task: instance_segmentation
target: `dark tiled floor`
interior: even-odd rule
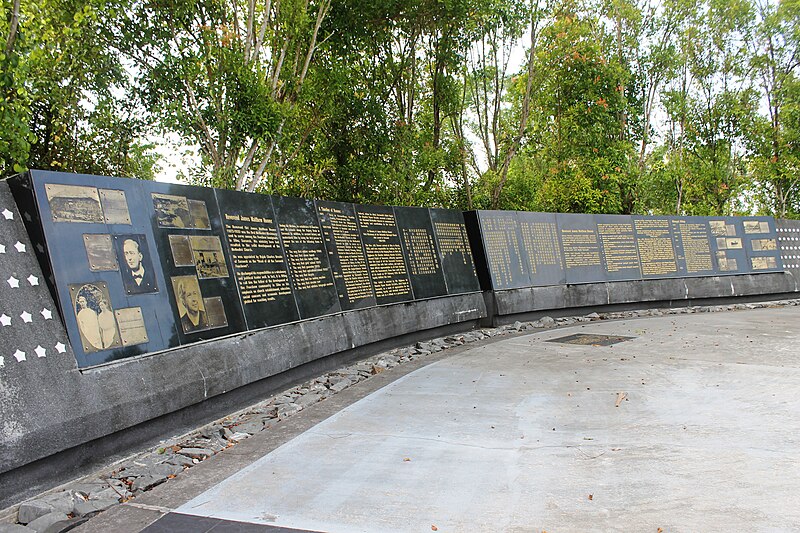
[[[219,519],[174,513],[169,513],[144,529],[141,533],[271,533],[316,533],[303,530],[298,530],[272,526],[231,521]]]

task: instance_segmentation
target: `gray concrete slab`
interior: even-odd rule
[[[465,350],[401,377],[298,435],[215,486],[176,508],[179,513],[291,528],[332,532],[373,531],[617,531],[800,530],[800,347],[799,308],[791,307],[750,311],[668,316],[617,322],[598,322],[511,338]],[[545,340],[583,332],[637,337],[610,347],[557,344]]]

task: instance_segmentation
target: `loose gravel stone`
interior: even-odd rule
[[[52,512],[38,518],[27,524],[27,527],[39,533],[44,533],[51,526],[61,521],[65,521],[69,519],[66,513],[58,512]]]
[[[182,448],[178,453],[185,456],[195,459],[204,459],[215,454],[212,450],[205,448],[190,448]]]
[[[18,522],[22,524],[27,524],[41,517],[54,512],[53,506],[40,500],[31,500],[21,504],[18,511]]]
[[[167,478],[167,476],[157,475],[146,475],[148,476],[137,477],[132,484],[132,488],[134,492],[139,491],[143,491],[151,489],[151,488],[164,482]]]
[[[99,500],[89,500],[80,502],[76,502],[73,511],[74,514],[78,516],[83,516],[94,513],[104,511],[120,502],[116,499],[101,499]]]
[[[0,533],[31,533],[33,530],[27,527],[17,524],[0,524]]]

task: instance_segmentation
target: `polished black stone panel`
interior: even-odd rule
[[[527,257],[526,269],[529,273],[532,286],[556,285],[566,283],[566,274],[555,213],[540,213],[518,212],[517,215],[522,245],[525,252],[522,256]]]
[[[167,295],[174,320],[170,333],[170,346],[219,337],[246,330],[243,311],[229,253],[224,247],[225,235],[214,191],[209,188],[153,182],[141,182],[143,201],[141,209],[148,213],[164,277],[159,286],[159,293]]]
[[[354,205],[349,203],[317,201],[315,203],[324,242],[342,310],[350,310],[377,305],[360,231]]]
[[[715,264],[716,271],[718,275],[742,274],[751,272],[744,242],[744,229],[740,219],[736,217],[707,217],[711,238],[711,249]]]
[[[635,280],[642,278],[642,272],[632,216],[624,215],[595,215],[595,220],[602,253],[602,260],[608,280],[613,281]]]
[[[403,250],[415,299],[429,298],[448,294],[441,261],[428,209],[413,207],[395,207],[394,211]]]
[[[223,190],[215,190],[226,238],[226,246],[237,283],[248,329],[253,329],[295,321],[299,319],[299,313],[289,280],[289,273],[280,241],[272,203],[272,196]]]
[[[272,197],[280,237],[289,270],[291,283],[301,319],[314,317],[341,311],[338,297],[315,207],[313,201],[300,198]]]
[[[467,231],[463,214],[459,211],[433,208],[429,209],[430,215],[444,273],[448,294],[457,294],[476,291],[480,290],[475,266],[470,248],[469,237]]]
[[[157,253],[158,245],[150,220],[151,209],[146,202],[141,181],[105,177],[38,171],[30,171],[30,178],[45,239],[60,308],[79,366],[85,367],[136,355],[165,349],[180,344],[174,333],[178,327],[166,286],[166,277]],[[124,275],[130,272],[127,262],[118,256],[123,250],[114,244],[114,236],[136,236],[141,244],[141,264],[145,265],[144,270],[137,268],[153,287],[140,290],[127,290]],[[92,269],[92,263],[100,258],[104,261],[106,270]],[[90,243],[103,241],[106,245],[95,249]],[[132,256],[131,262],[140,262],[138,253]],[[116,270],[107,269],[116,262]]]
[[[715,275],[714,258],[711,249],[711,237],[706,217],[693,217],[670,217],[671,230],[677,267],[677,276],[682,277],[709,276]]]
[[[362,239],[365,249],[368,266],[378,304],[385,304],[406,301],[414,299],[394,213],[392,207],[359,205],[355,206]]]
[[[507,211],[477,211],[476,213],[482,249],[488,275],[492,288],[499,290],[524,287],[532,285],[527,265],[530,261],[524,248],[516,213]],[[476,242],[472,244],[474,251]]]
[[[556,217],[559,229],[565,266],[567,284],[599,282],[607,280],[607,275],[603,264],[601,247],[596,225],[593,215],[573,214],[564,214],[558,213]]]
[[[741,217],[744,245],[748,260],[748,265],[752,273],[783,271],[783,266],[778,241],[778,236],[775,221],[772,217]]]
[[[776,228],[781,259],[784,269],[795,274],[800,274],[800,220],[776,219]]]
[[[649,279],[679,277],[678,263],[676,255],[671,217],[653,217],[633,216],[636,238],[641,264],[642,278]]]

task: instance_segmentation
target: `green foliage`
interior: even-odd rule
[[[47,0],[39,2],[21,2],[17,30],[12,32],[11,22],[14,16],[14,3],[3,2],[11,18],[3,19],[2,34],[7,50],[1,54],[0,93],[0,126],[3,132],[0,141],[0,157],[3,175],[21,171],[28,167],[131,176],[152,180],[156,167],[156,158],[140,140],[146,125],[136,118],[138,110],[132,109],[126,95],[127,77],[117,55],[104,44],[103,36],[108,25],[115,24],[115,13],[119,7],[111,0]]]

